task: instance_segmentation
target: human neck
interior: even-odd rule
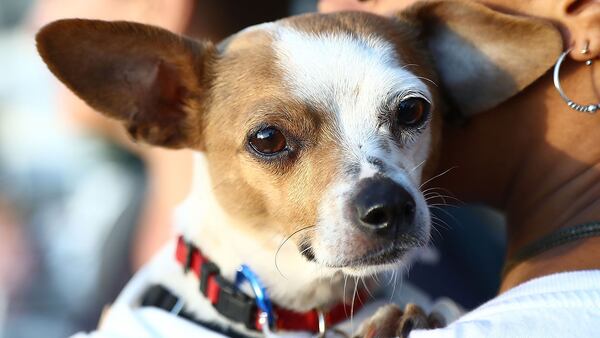
[[[523,93],[490,112],[475,116],[467,127],[457,130],[450,128],[445,136],[447,148],[442,150],[443,163],[444,167],[457,166],[456,172],[441,181],[463,201],[485,202],[506,213],[508,228],[508,245],[507,258],[511,258],[517,251],[556,229],[600,219],[600,146],[600,116],[576,112],[568,108],[555,91],[550,76],[546,75]],[[501,287],[502,292],[532,278],[563,271],[600,268],[600,238],[593,238],[562,246],[518,264],[504,276]],[[565,65],[561,78],[565,90],[578,102],[598,102],[598,97],[591,89],[590,68],[570,63]],[[600,76],[596,73],[596,82],[600,82]]]

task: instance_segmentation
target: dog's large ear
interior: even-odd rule
[[[36,36],[38,51],[52,72],[69,88],[89,105],[108,116],[122,121],[133,138],[155,145],[173,148],[200,146],[201,101],[208,89],[211,61],[217,52],[211,44],[189,40],[157,27],[127,22],[110,22],[91,20],[70,19],[57,21],[46,26]]]
[[[489,109],[502,102],[522,90],[541,76],[554,64],[562,49],[562,39],[558,30],[549,23],[540,20],[509,15],[492,10],[482,5],[463,1],[432,1],[418,3],[405,11],[398,14],[400,19],[410,21],[418,27],[420,38],[426,41],[444,88],[456,105],[464,114],[469,115]]]

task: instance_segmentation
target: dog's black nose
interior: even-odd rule
[[[356,210],[357,224],[365,231],[385,237],[395,237],[402,233],[407,232],[413,225],[416,211],[415,202],[411,194],[399,184],[392,180],[386,177],[370,177],[362,180],[359,184],[359,188],[353,201],[354,206]]]

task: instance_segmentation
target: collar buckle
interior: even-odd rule
[[[261,310],[259,317],[259,324],[264,315],[266,325],[261,324],[263,331],[266,335],[265,328],[269,329],[275,327],[275,317],[272,305],[265,288],[263,284],[255,273],[246,265],[242,264],[236,273],[235,282],[236,287],[239,288],[245,281],[249,284],[254,294],[257,307]]]

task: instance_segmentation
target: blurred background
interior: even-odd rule
[[[217,41],[247,26],[303,12],[316,11],[316,0],[257,0],[253,1],[209,0],[0,0],[0,338],[43,337],[66,337],[78,331],[95,329],[102,308],[113,300],[129,278],[172,234],[170,220],[172,208],[186,195],[191,161],[187,152],[152,149],[130,143],[118,126],[94,113],[53,78],[36,53],[34,39],[35,32],[46,23],[63,17],[75,17],[131,20],[158,25],[177,32]],[[438,231],[435,235],[433,255],[412,269],[408,279],[434,298],[448,295],[468,309],[478,305],[496,292],[504,245],[502,218],[480,207],[464,206],[460,208],[436,208]]]

